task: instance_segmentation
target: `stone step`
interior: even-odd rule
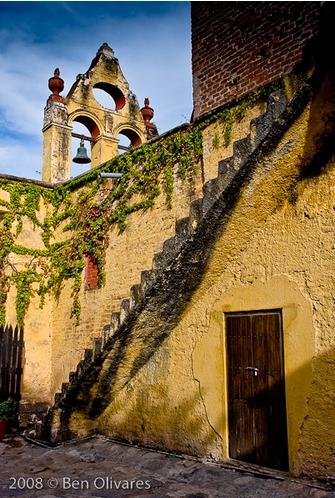
[[[104,348],[110,336],[110,328],[111,330],[110,324],[104,326],[101,334],[102,344],[102,349]]]
[[[88,348],[87,347],[84,351],[84,362],[88,364],[93,360],[93,350]]]
[[[233,156],[230,157],[225,159],[221,161],[219,161],[218,166],[218,175],[230,175],[233,171],[234,173],[234,160]]]
[[[287,99],[284,88],[281,88],[271,93],[268,98],[268,111],[266,112],[271,112],[273,121],[279,118],[285,109],[287,104]]]
[[[174,254],[176,245],[175,237],[172,237],[164,241],[163,246],[163,251],[167,257],[171,255]],[[168,257],[167,259],[169,259]]]
[[[192,233],[192,229],[189,217],[185,217],[176,221],[176,233],[175,237],[177,244],[181,243],[182,244],[185,242]]]
[[[145,270],[141,272],[141,281],[140,285],[142,296],[149,289],[150,289],[154,282],[156,277],[156,272],[153,270]]]
[[[102,349],[102,337],[97,337],[93,339],[94,346],[93,351],[93,356],[95,360],[101,353]]]
[[[56,394],[55,392],[54,401],[55,405],[58,406],[59,404],[63,399],[63,394],[58,392]]]
[[[251,141],[251,137],[249,134],[248,136],[242,139],[235,141],[233,145],[233,154],[234,168],[236,172],[240,168],[250,155],[254,148]]]
[[[113,335],[119,327],[120,325],[120,312],[112,312],[111,318],[110,329],[110,334]]]
[[[84,360],[80,360],[77,366],[76,371],[77,378],[79,379],[85,370],[87,365],[87,364]]]
[[[189,222],[193,232],[195,230],[199,223],[202,217],[202,207],[203,199],[197,199],[190,204],[190,209]]]
[[[120,310],[120,324],[123,323],[129,314],[130,308],[130,299],[124,299],[121,301]]]
[[[166,263],[166,256],[164,252],[163,251],[155,254],[154,253],[152,267],[153,271],[158,270],[164,267]]]
[[[287,101],[284,89],[281,89],[274,92],[268,97],[267,102],[267,108],[264,114],[253,119],[250,124],[251,135],[251,139],[253,147],[258,146],[263,139],[264,139],[272,125],[274,120],[278,119],[286,107]]]
[[[218,178],[213,178],[215,179],[210,180],[204,184],[203,189],[204,195],[202,205],[202,210],[203,216],[205,216],[221,193],[220,187],[219,183]]]
[[[72,370],[69,374],[69,383],[72,384],[76,382],[77,380],[77,373],[73,371]]]
[[[132,309],[138,304],[140,300],[142,295],[141,293],[141,289],[140,284],[136,284],[132,286],[130,290],[130,309]]]

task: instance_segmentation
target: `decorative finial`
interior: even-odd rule
[[[59,94],[63,91],[64,87],[64,81],[60,76],[60,71],[57,67],[54,71],[54,76],[48,80],[48,86],[50,90],[53,93],[49,97],[47,102],[52,102],[54,101],[64,103],[65,99],[61,96]]]
[[[147,129],[147,132],[148,138],[152,138],[158,135],[157,128],[155,124],[150,122],[154,115],[154,111],[152,107],[149,106],[150,103],[149,98],[145,98],[144,101],[144,107],[140,110],[144,120],[145,125]]]

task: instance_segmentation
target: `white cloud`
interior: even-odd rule
[[[42,155],[42,143],[30,143],[26,139],[22,142],[16,140],[8,139],[0,141],[0,157],[1,173],[22,177],[41,179]]]

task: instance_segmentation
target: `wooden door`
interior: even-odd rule
[[[282,470],[288,470],[288,459],[284,369],[282,330],[280,310],[261,312],[232,313],[226,315],[227,345],[228,401],[229,451],[229,457],[247,462]]]
[[[23,338],[23,328],[21,328],[9,326],[4,327],[0,324],[0,402],[6,400],[10,397],[17,401],[21,400],[20,399],[22,368],[22,354],[24,345]]]

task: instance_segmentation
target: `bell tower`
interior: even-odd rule
[[[136,147],[157,135],[157,130],[150,120],[153,114],[153,109],[149,108],[147,99],[144,108],[140,109],[136,96],[132,93],[111,47],[105,42],[99,49],[89,68],[86,73],[77,75],[76,80],[65,98],[60,95],[64,87],[64,82],[60,76],[60,70],[56,69],[53,77],[49,79],[49,88],[52,93],[48,99],[44,112],[44,124],[43,128],[44,140],[43,163],[43,180],[48,182],[55,183],[71,179],[71,145],[72,137],[82,138],[73,133],[73,125],[75,121],[84,125],[88,130],[89,135],[83,138],[90,144],[91,152],[91,168],[96,167],[117,155],[119,146],[118,135],[124,135],[129,139],[131,147]],[[110,109],[103,106],[94,97],[93,89],[104,90],[114,102],[114,108]]]

